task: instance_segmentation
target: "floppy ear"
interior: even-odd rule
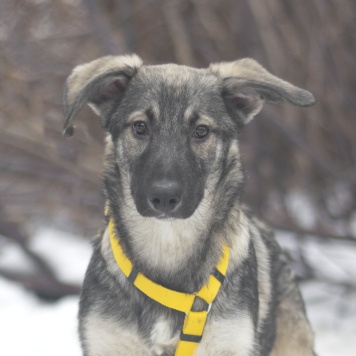
[[[287,82],[282,80],[268,72],[267,70],[254,60],[249,58],[245,58],[237,61],[213,64],[207,70],[223,79],[222,88],[222,95],[228,109],[233,115],[237,115],[244,123],[248,123],[262,108],[264,102],[271,103],[280,103],[285,102],[299,106],[309,106],[314,104],[315,100],[312,94],[307,91],[294,86]]]
[[[113,104],[121,101],[129,82],[142,65],[141,59],[135,55],[127,56],[106,56],[85,64],[77,66],[68,78],[65,84],[63,98],[63,108],[65,117],[64,132],[64,136],[72,136],[74,132],[74,128],[72,122],[84,105],[88,103],[92,108],[102,119],[102,125],[106,128],[108,123],[104,121],[105,114],[111,109]]]

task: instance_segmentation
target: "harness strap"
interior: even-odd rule
[[[207,318],[207,311],[203,311],[199,312],[190,311],[186,316],[184,322],[182,330],[178,344],[175,352],[175,356],[194,355],[195,350],[202,337]]]
[[[115,232],[115,225],[113,219],[109,219],[109,231],[110,241],[114,257],[119,267],[128,280],[137,287],[144,294],[159,303],[169,308],[185,313],[186,315],[176,350],[175,356],[187,356],[194,355],[196,349],[202,337],[209,310],[224,280],[228,265],[229,257],[229,248],[224,245],[222,257],[210,276],[207,284],[202,287],[196,294],[189,294],[175,291],[164,287],[150,280],[135,268],[123,251]],[[209,309],[197,312],[191,310],[195,299],[197,296],[204,300],[208,306]]]
[[[196,295],[183,293],[171,290],[153,282],[134,268],[131,261],[125,255],[115,233],[115,225],[112,218],[109,222],[110,240],[114,256],[117,263],[124,275],[142,292],[152,299],[169,308],[186,313],[190,311]]]

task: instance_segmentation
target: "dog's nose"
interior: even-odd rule
[[[181,186],[178,182],[174,181],[164,181],[160,182],[157,182],[153,184],[149,192],[148,200],[151,206],[157,211],[167,213],[172,212],[180,205],[182,192]]]

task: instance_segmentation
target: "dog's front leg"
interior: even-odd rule
[[[270,356],[311,356],[315,355],[313,348],[313,342],[314,336],[309,323],[306,318],[305,314],[299,310],[293,305],[287,301],[280,303],[277,309],[277,326],[276,338],[274,346]]]
[[[247,356],[254,355],[255,335],[254,324],[251,315],[247,312],[240,311],[234,318],[228,320],[220,318],[213,319],[205,326],[203,337],[196,351],[196,356],[213,356],[217,355],[222,356]]]
[[[153,354],[147,347],[138,333],[136,329],[131,326],[126,326],[106,316],[95,315],[91,315],[87,316],[83,324],[82,341],[85,356],[125,356],[132,355],[149,356]]]

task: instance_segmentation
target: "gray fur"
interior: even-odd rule
[[[258,113],[264,102],[287,102],[301,106],[310,105],[315,101],[311,94],[277,78],[251,59],[211,65],[207,70],[174,65],[144,66],[137,56],[105,57],[75,69],[67,81],[64,96],[65,130],[71,127],[73,119],[86,102],[101,116],[103,126],[108,132],[105,164],[104,187],[111,218],[115,221],[117,234],[126,254],[137,268],[150,279],[168,288],[187,293],[195,293],[206,282],[221,253],[223,244],[229,244],[231,251],[229,266],[225,281],[211,309],[202,339],[196,351],[196,355],[275,355],[312,355],[313,335],[305,315],[303,302],[294,278],[283,254],[270,231],[241,205],[240,196],[244,182],[238,148],[238,134],[242,127]],[[79,330],[84,355],[173,355],[185,315],[169,309],[148,298],[127,281],[114,260],[105,228],[94,242],[94,251],[86,275],[81,296],[79,316]],[[168,182],[179,187],[178,205],[169,211],[157,210],[150,201],[153,187]],[[202,125],[210,130],[204,139],[195,136],[196,129]],[[138,136],[133,125],[143,122],[148,132]],[[197,297],[193,310],[201,310],[205,303]]]

